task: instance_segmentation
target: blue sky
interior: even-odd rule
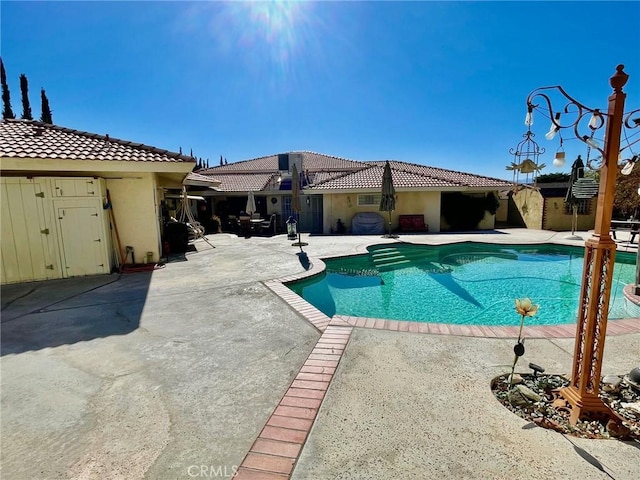
[[[640,107],[640,2],[128,2],[1,1],[1,53],[7,72],[14,113],[21,115],[19,74],[28,76],[33,114],[40,117],[40,87],[45,87],[56,124],[178,151],[179,147],[217,165],[221,154],[231,162],[295,150],[307,150],[358,160],[393,159],[509,179],[513,178],[504,168],[515,159],[508,152],[523,138],[527,94],[536,87],[559,84],[586,106],[606,109],[610,77],[621,62],[630,76],[626,110]],[[541,173],[561,171],[551,166],[558,142],[544,140],[550,122],[538,115],[532,128],[538,142],[548,151],[539,160],[548,165]],[[585,159],[586,147],[566,133],[567,168],[579,152]]]

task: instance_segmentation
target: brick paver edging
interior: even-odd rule
[[[289,478],[308,435],[348,342],[353,328],[349,326],[327,325],[319,340],[257,438],[241,464],[234,478],[241,480],[284,480]]]
[[[438,323],[404,321],[337,315],[332,318],[327,316],[287,287],[279,278],[264,283],[268,287],[292,308],[315,326],[322,332],[330,324],[352,325],[356,327],[405,332],[491,338],[517,338],[519,327],[515,326],[499,326],[465,325]],[[525,326],[522,333],[529,338],[575,338],[576,324],[563,324],[548,326]],[[640,318],[635,317],[623,319],[611,320],[607,322],[607,335],[620,335],[634,333],[640,333]],[[296,277],[287,277],[286,282],[294,281]],[[305,278],[307,274],[300,277]]]
[[[334,324],[338,319],[344,324],[356,327],[405,332],[428,334],[437,334],[489,338],[517,338],[519,330],[518,326],[500,326],[466,325],[404,321],[337,315],[329,323]],[[524,326],[522,335],[528,338],[575,338],[576,330],[576,324],[562,324],[550,326]],[[607,322],[607,335],[620,335],[640,332],[640,318],[627,318],[625,319],[611,320]]]

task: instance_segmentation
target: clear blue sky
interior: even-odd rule
[[[511,179],[504,167],[514,160],[508,151],[523,138],[527,94],[536,87],[559,84],[585,105],[605,109],[610,89],[608,80],[621,62],[629,76],[627,106],[640,108],[640,2],[262,2],[17,2],[1,1],[1,54],[7,71],[14,113],[21,115],[19,74],[28,75],[32,112],[40,117],[40,87],[45,87],[56,124],[178,151],[179,147],[217,165],[221,154],[231,162],[295,150],[308,150],[358,160],[392,159]],[[550,122],[538,116],[533,126],[537,141],[548,150],[539,160],[549,165],[542,173],[560,171],[551,166],[557,143],[544,140]],[[566,141],[567,170],[578,152],[585,156],[586,147],[576,140]]]

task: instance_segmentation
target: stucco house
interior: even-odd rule
[[[358,161],[306,151],[277,154],[199,170],[200,175],[213,176],[221,183],[215,190],[194,191],[207,199],[214,214],[225,220],[229,216],[234,216],[245,209],[248,191],[254,192],[258,213],[265,218],[276,213],[279,229],[284,230],[284,224],[291,214],[291,174],[294,163],[301,179],[301,211],[299,228],[304,232],[329,234],[335,231],[339,219],[350,233],[354,217],[358,214],[368,212],[382,213],[386,223],[387,215],[379,210],[384,161]],[[495,223],[495,209],[483,207],[497,201],[497,192],[512,187],[512,182],[467,173],[391,160],[392,177],[397,196],[396,208],[391,217],[392,229],[401,229],[402,216],[414,215],[422,217],[429,232],[463,229],[459,225],[473,225],[469,229],[492,229]],[[472,210],[481,215],[473,222],[457,222],[471,216]]]
[[[572,207],[566,204],[565,199],[570,182],[557,182],[555,183],[539,183],[534,186],[526,185],[520,185],[508,193],[508,224],[512,226],[557,231],[572,231],[573,213]],[[578,200],[576,205],[577,215],[576,231],[586,231],[594,228],[596,211],[597,196],[590,198]]]
[[[34,121],[18,120],[1,120],[0,125],[0,192],[2,252],[1,283],[33,281],[112,272],[116,259],[116,246],[119,242],[122,257],[127,246],[132,248],[138,263],[149,254],[152,261],[158,261],[161,254],[161,204],[166,188],[180,189],[186,176],[192,171],[196,161],[192,157],[137,143]],[[191,177],[192,184],[205,189],[207,178]]]

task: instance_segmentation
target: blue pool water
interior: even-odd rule
[[[440,246],[428,246],[405,244],[388,244],[369,247],[369,254],[325,260],[327,269],[323,274],[301,281],[288,284],[290,288],[328,316],[341,315],[427,322],[486,325],[519,325],[520,317],[514,310],[514,299],[528,297],[541,306],[537,315],[526,319],[526,325],[547,325],[576,323],[585,248],[549,244],[539,245],[498,245],[465,242]],[[610,302],[609,319],[626,317],[622,291],[625,285],[635,281],[635,254],[617,251]]]

